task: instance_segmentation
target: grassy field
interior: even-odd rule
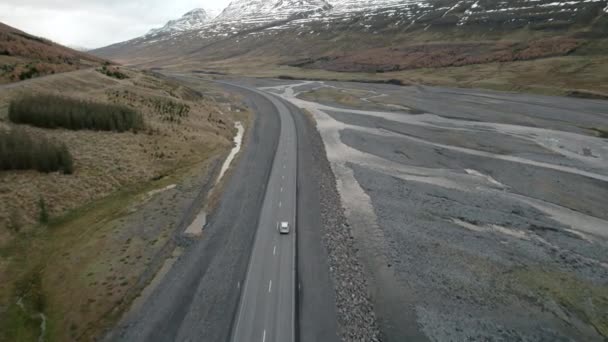
[[[135,184],[108,196],[54,218],[48,224],[18,235],[13,242],[0,249],[0,257],[12,260],[3,274],[19,276],[16,281],[10,281],[0,286],[0,292],[8,296],[8,307],[3,314],[2,330],[8,333],[3,337],[9,340],[36,340],[40,334],[39,323],[35,316],[39,311],[46,315],[46,335],[48,341],[91,340],[99,334],[99,329],[112,324],[138,294],[136,290],[138,278],[150,262],[150,256],[161,249],[170,237],[170,227],[166,228],[156,239],[150,240],[135,237],[117,241],[124,233],[117,230],[119,221],[135,206],[146,199],[149,192],[177,181],[187,175],[188,169],[174,171],[172,175],[161,180]],[[24,309],[16,304],[21,299]],[[206,167],[201,163],[195,167]],[[20,339],[21,335],[29,338]]]
[[[164,79],[120,68],[130,78],[116,79],[91,69],[34,80],[0,92],[0,130],[9,131],[20,129],[29,135],[51,140],[66,145],[74,159],[74,174],[44,173],[33,171],[0,171],[0,201],[7,204],[0,207],[0,341],[35,341],[41,334],[41,319],[45,319],[45,341],[94,340],[104,328],[113,323],[141,290],[140,278],[144,272],[153,272],[157,266],[153,262],[169,241],[176,226],[171,224],[160,226],[142,235],[140,224],[156,221],[155,215],[178,216],[179,212],[172,209],[170,198],[155,207],[152,213],[137,214],[158,197],[169,186],[192,186],[193,179],[211,174],[211,166],[231,148],[234,131],[233,119],[244,120],[248,112],[232,113],[229,105],[237,101],[212,86],[201,93]],[[66,94],[75,99],[126,106],[141,113],[146,124],[142,132],[127,132],[51,129],[15,124],[8,120],[9,101],[25,95],[50,93]],[[49,223],[40,222],[42,200],[49,219]],[[144,215],[143,219],[129,219],[134,215]]]
[[[242,75],[254,77],[269,77],[288,76],[298,79],[377,81],[396,79],[401,80],[405,84],[414,84],[470,88],[482,88],[495,90],[525,92],[549,95],[573,95],[577,96],[596,95],[600,97],[608,97],[608,57],[597,55],[582,56],[573,55],[561,57],[546,58],[528,61],[480,64],[454,67],[418,69],[380,73],[334,72],[317,69],[306,69],[277,64],[278,60],[259,58],[226,60],[199,65],[192,63],[171,65],[167,67],[178,70],[204,70],[215,71],[233,75]]]
[[[576,314],[583,322],[592,326],[604,337],[608,336],[608,287],[594,284],[582,280],[571,274],[544,269],[522,269],[513,272],[509,279],[504,282],[517,291],[521,292],[522,297],[525,297],[532,293],[536,296],[556,302],[561,306]]]

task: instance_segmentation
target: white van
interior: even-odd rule
[[[280,234],[289,234],[289,226],[288,222],[281,222],[280,225],[279,230]]]

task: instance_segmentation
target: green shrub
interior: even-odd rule
[[[25,80],[33,78],[39,76],[39,72],[35,66],[29,66],[27,70],[23,71],[19,74],[19,79],[21,80]]]
[[[9,220],[7,229],[8,228],[12,233],[19,233],[22,227],[22,218],[18,209],[14,208],[10,211],[10,213]]]
[[[59,144],[41,137],[32,137],[22,130],[13,130],[9,132],[0,131],[0,170],[26,170],[30,169],[37,170],[41,172],[47,172],[61,171],[66,174],[73,174],[73,159],[67,148],[64,144]]]
[[[46,204],[44,200],[45,199],[41,197],[39,200],[38,204],[39,208],[39,222],[43,224],[47,224],[49,220],[49,216]]]
[[[0,65],[0,71],[4,72],[5,73],[13,72],[15,68],[15,64],[2,64],[4,65]],[[1,51],[0,53],[1,55]]]
[[[63,128],[75,130],[87,129],[92,130],[114,131],[123,132],[129,130],[137,131],[143,128],[143,118],[139,113],[128,107],[120,105],[96,103],[52,95],[29,95],[11,101],[9,108],[9,118],[13,123],[27,124],[47,128]]]
[[[129,79],[128,75],[125,74],[121,72],[116,68],[109,68],[104,64],[101,69],[97,69],[97,71],[110,77],[116,78],[121,80],[124,79]]]

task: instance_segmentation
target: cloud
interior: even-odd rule
[[[167,21],[179,17],[190,10],[199,7],[210,9],[216,9],[224,7],[230,1],[226,0],[208,0],[204,1],[188,0],[78,0],[3,0],[0,4],[0,21],[29,33],[47,38],[65,45],[90,48],[100,47],[137,37],[144,34],[152,28],[163,26]]]

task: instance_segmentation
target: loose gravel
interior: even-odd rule
[[[321,217],[324,230],[323,240],[329,256],[330,273],[335,287],[339,329],[339,334],[343,341],[380,341],[381,337],[373,307],[368,291],[368,283],[354,243],[352,232],[345,216],[333,173],[325,151],[322,138],[315,128],[311,142],[311,147],[315,164],[313,168],[320,187],[321,209]]]

